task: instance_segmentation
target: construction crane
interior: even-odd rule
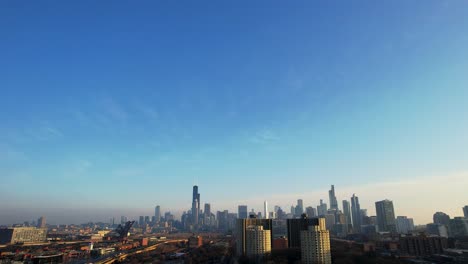
[[[120,223],[118,226],[114,231],[117,235],[119,241],[124,242],[127,240],[128,235],[131,228],[135,222],[136,221],[127,221],[123,227]]]

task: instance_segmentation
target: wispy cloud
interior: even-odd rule
[[[58,128],[53,126],[47,122],[42,122],[42,124],[37,128],[30,131],[31,136],[34,138],[41,141],[47,141],[56,139],[64,137],[64,133]]]
[[[106,96],[102,101],[102,106],[104,110],[111,118],[115,120],[124,122],[125,120],[126,122],[129,117],[129,113],[124,109],[124,107],[119,104],[116,100],[109,96]]]
[[[280,138],[278,135],[271,130],[269,129],[264,129],[257,132],[252,136],[250,136],[249,141],[253,143],[260,144],[266,144],[272,142],[278,141]]]
[[[12,162],[10,161],[25,161],[29,159],[27,155],[23,152],[12,148],[7,146],[0,146],[0,160]]]
[[[158,111],[156,111],[153,107],[143,104],[138,104],[137,107],[143,115],[150,119],[155,120],[157,120],[159,117],[160,116]]]

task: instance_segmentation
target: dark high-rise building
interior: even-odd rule
[[[145,224],[144,220],[144,216],[139,216],[139,222],[138,223],[140,227],[144,226]]]
[[[158,204],[155,208],[155,220],[156,222],[160,222],[161,218],[161,214],[160,207]]]
[[[349,201],[345,200],[343,200],[342,203],[343,208],[343,212],[346,218],[347,224],[347,225],[351,225],[352,224],[351,215],[351,210]]]
[[[228,217],[229,213],[228,210],[223,210],[225,211],[217,211],[217,217],[216,217],[218,221],[218,228],[219,230],[224,232],[228,230],[229,228]]]
[[[468,219],[467,219],[463,217],[455,217],[452,219],[450,219],[449,224],[449,236],[452,237],[464,237],[468,236]]]
[[[145,224],[149,224],[150,222],[150,217],[149,216],[145,216],[144,220],[145,222]]]
[[[304,212],[303,201],[302,199],[298,199],[297,202],[297,206],[296,204],[294,215],[297,217],[301,216]]]
[[[310,226],[314,226],[319,225],[319,219],[317,218],[308,218],[307,216],[303,215],[299,218],[293,219],[287,219],[287,225],[288,247],[291,248],[300,248],[301,246],[301,230],[308,230],[309,225]]]
[[[468,218],[468,205],[467,205],[463,207],[463,211],[465,219],[466,218]]]
[[[247,219],[248,217],[248,210],[247,205],[239,205],[238,208],[238,218],[241,219]]]
[[[394,211],[393,202],[389,200],[383,200],[375,203],[376,209],[377,220],[378,228],[379,232],[396,232],[395,214]]]
[[[200,208],[200,195],[198,191],[198,186],[196,185],[193,186],[192,206],[191,212],[192,214],[192,224],[196,226],[197,225],[198,225],[199,216]]]
[[[355,233],[359,233],[361,229],[361,211],[358,197],[353,194],[353,196],[351,198],[351,205],[352,219],[353,229]]]
[[[237,219],[236,229],[237,233],[237,252],[239,256],[244,255],[249,252],[248,247],[248,229],[254,227],[261,227],[261,231],[265,231],[269,233],[269,236],[262,236],[263,240],[266,238],[270,239],[269,244],[270,248],[273,243],[273,236],[272,231],[273,227],[272,223],[272,219],[259,219],[254,217],[246,219]]]
[[[450,218],[450,216],[442,212],[436,212],[433,216],[433,223],[436,224],[442,224],[446,226],[447,227],[449,226]]]
[[[334,210],[338,210],[338,203],[336,198],[335,193],[334,185],[331,185],[331,190],[329,190],[329,197],[330,209]]]
[[[317,216],[317,212],[316,209],[310,206],[306,208],[306,211],[307,217],[312,218],[310,217],[315,217]]]
[[[203,212],[205,217],[210,217],[211,215],[211,207],[209,203],[205,203],[204,206],[204,212]]]

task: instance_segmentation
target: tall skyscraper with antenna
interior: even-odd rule
[[[196,226],[197,224],[198,226],[200,207],[200,195],[198,191],[198,187],[199,186],[195,185],[193,187],[192,207],[192,224]]]

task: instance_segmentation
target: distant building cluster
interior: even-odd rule
[[[286,211],[276,204],[270,209],[267,201],[264,201],[262,210],[257,211],[244,204],[237,205],[237,213],[226,210],[212,211],[211,203],[204,203],[202,209],[201,196],[198,186],[194,185],[191,194],[191,207],[182,213],[180,220],[168,211],[163,213],[160,205],[154,206],[154,216],[140,216],[133,221],[126,216],[120,216],[120,224],[116,223],[115,218],[111,218],[109,223],[85,224],[79,228],[53,227],[46,224],[46,217],[42,216],[31,224],[26,223],[9,227],[0,228],[0,244],[15,244],[40,243],[52,240],[67,240],[79,239],[92,242],[89,250],[99,255],[108,254],[114,250],[123,250],[141,246],[148,246],[151,241],[142,236],[154,234],[165,235],[177,233],[193,233],[187,240],[187,248],[196,249],[204,245],[200,233],[222,233],[235,238],[235,251],[238,256],[254,258],[258,261],[271,256],[275,250],[293,250],[300,252],[301,263],[332,263],[333,243],[347,243],[346,247],[356,246],[364,252],[373,251],[377,248],[388,255],[397,254],[402,257],[423,257],[447,254],[449,247],[466,248],[468,253],[468,205],[462,208],[463,216],[451,217],[443,212],[434,212],[433,222],[423,226],[416,226],[412,218],[407,216],[396,215],[393,201],[386,199],[375,202],[375,215],[368,215],[367,208],[361,208],[359,197],[355,194],[339,203],[336,197],[334,184],[328,192],[328,201],[320,199],[316,206],[306,206],[301,198]],[[104,242],[109,240],[119,241],[123,244],[114,249],[100,248],[93,250],[92,243]],[[130,233],[136,234],[141,241],[125,244]]]

